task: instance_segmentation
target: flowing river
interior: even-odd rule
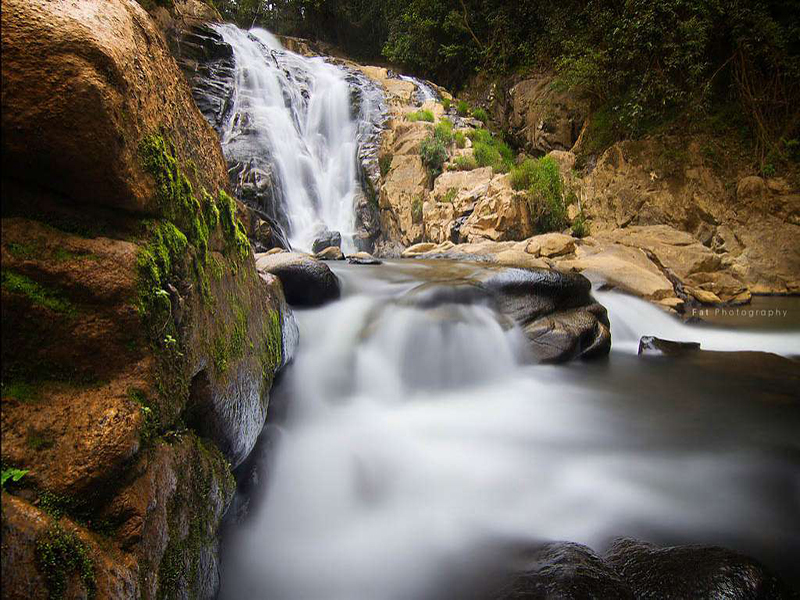
[[[247,517],[228,531],[223,552],[222,598],[388,599],[468,597],[511,549],[543,539],[579,541],[601,551],[614,536],[630,535],[665,544],[692,543],[722,544],[749,553],[790,575],[800,544],[798,507],[800,451],[798,407],[785,402],[793,391],[772,389],[743,363],[637,356],[634,343],[642,334],[676,335],[726,350],[762,349],[789,355],[800,350],[800,329],[787,333],[754,333],[684,325],[644,302],[612,293],[596,294],[609,309],[615,343],[609,360],[560,366],[530,365],[518,331],[505,325],[485,307],[455,305],[426,310],[403,303],[403,295],[427,281],[451,281],[482,267],[465,263],[393,261],[380,266],[334,265],[344,287],[344,299],[319,309],[297,312],[301,341],[298,354],[274,392],[270,418],[250,468]]]
[[[517,550],[543,540],[570,540],[603,550],[614,536],[634,536],[661,544],[720,544],[752,554],[792,579],[800,543],[800,415],[793,395],[760,357],[743,355],[735,363],[721,354],[704,352],[678,358],[636,355],[641,335],[700,342],[705,350],[760,350],[788,356],[800,354],[800,328],[791,322],[800,312],[796,300],[779,305],[793,315],[781,322],[783,331],[704,326],[684,324],[644,302],[608,291],[594,294],[609,310],[613,342],[609,359],[558,366],[535,365],[528,357],[522,333],[486,306],[459,303],[426,308],[403,301],[407,293],[429,282],[453,282],[488,266],[443,261],[388,261],[378,267],[328,263],[343,283],[343,299],[316,310],[296,311],[301,338],[295,358],[273,389],[268,420],[256,450],[238,472],[239,489],[223,541],[221,599],[390,600],[480,597],[483,587]],[[305,58],[287,51],[268,32],[225,25],[216,28],[234,52],[235,80],[232,108],[221,129],[223,150],[231,163],[260,160],[259,169],[271,171],[272,198],[294,246],[307,249],[321,228],[339,231],[348,252],[355,226],[354,209],[367,134],[380,116],[380,105],[354,74],[321,58]],[[433,89],[418,81],[420,99],[436,96]]]

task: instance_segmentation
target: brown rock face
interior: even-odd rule
[[[2,9],[3,84],[2,279],[2,443],[4,464],[28,472],[3,492],[3,596],[11,598],[66,597],[120,598],[213,597],[218,584],[216,531],[233,494],[230,469],[249,454],[262,427],[274,374],[286,361],[281,331],[291,320],[279,280],[259,277],[235,200],[226,195],[227,177],[217,139],[189,96],[183,79],[150,17],[134,1],[22,2],[11,0]]]
[[[2,14],[2,90],[3,170],[34,182],[46,182],[48,187],[68,196],[72,202],[117,207],[141,213],[158,214],[153,181],[138,160],[141,141],[160,127],[173,131],[177,158],[194,163],[190,176],[195,186],[216,190],[217,183],[226,180],[225,166],[216,136],[200,115],[182,78],[175,76],[176,66],[161,35],[141,5],[131,0],[90,0],[79,2],[36,0],[10,0],[4,3]]]

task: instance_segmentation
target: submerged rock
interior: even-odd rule
[[[275,254],[260,254],[256,256],[256,265],[258,270],[263,273],[271,273],[279,278],[283,286],[287,301],[291,306],[306,307],[318,306],[339,298],[341,293],[339,281],[327,265],[313,257],[302,253],[286,252]]]
[[[632,589],[636,598],[724,598],[728,600],[780,600],[793,597],[785,586],[755,560],[731,550],[712,546],[682,546],[659,548],[652,544],[628,538],[620,538],[615,541],[604,557],[606,561]]]
[[[643,336],[640,340],[638,350],[638,355],[647,354],[679,355],[700,349],[700,343],[694,342],[683,342],[666,340],[651,336]]]

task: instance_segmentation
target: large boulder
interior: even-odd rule
[[[610,326],[605,308],[594,301],[591,295],[591,283],[584,277],[577,274],[570,274],[544,269],[515,269],[511,268],[485,278],[480,284],[493,294],[502,313],[514,319],[522,328],[529,341],[530,348],[537,359],[546,362],[560,362],[576,358],[590,358],[607,355],[611,344]]]
[[[516,240],[522,240],[533,234],[530,212],[525,192],[517,191],[511,187],[509,175],[501,175],[492,179],[485,194],[477,201],[473,210],[459,230],[459,239],[474,242],[485,240],[499,241]]]
[[[178,161],[195,165],[189,176],[198,192],[202,187],[214,194],[220,182],[226,180],[225,164],[215,134],[199,114],[163,38],[144,9],[137,2],[91,0],[77,4],[39,0],[28,1],[9,0],[2,9],[2,118],[3,144],[2,165],[6,172],[35,183],[46,181],[49,188],[64,194],[75,203],[103,205],[148,214],[160,213],[156,184],[139,157],[143,140],[161,128],[173,132],[174,153]]]
[[[278,282],[258,278],[237,202],[227,194],[228,178],[217,138],[192,101],[189,91],[155,24],[136,2],[124,0],[61,2],[11,0],[3,4],[2,183],[2,443],[4,464],[27,470],[26,476],[3,491],[3,513],[25,516],[3,521],[3,597],[82,597],[82,573],[93,572],[98,597],[214,597],[217,585],[217,530],[233,493],[231,469],[249,454],[264,423],[272,380],[291,352],[282,335],[291,318]],[[27,562],[26,568],[5,568],[44,548],[56,555]],[[66,539],[49,525],[69,531]]]
[[[281,282],[286,295],[287,302],[292,306],[303,307],[311,307],[318,306],[339,298],[341,293],[339,280],[326,264],[319,260],[306,254],[290,252],[273,254],[260,254],[256,256],[256,265],[259,272],[275,275]]]

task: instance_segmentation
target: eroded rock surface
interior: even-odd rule
[[[281,282],[286,295],[287,302],[292,306],[303,307],[309,307],[318,306],[330,301],[338,299],[341,293],[340,285],[338,279],[328,266],[320,260],[306,254],[289,252],[273,254],[259,254],[256,258],[256,265],[259,272],[275,275]]]

